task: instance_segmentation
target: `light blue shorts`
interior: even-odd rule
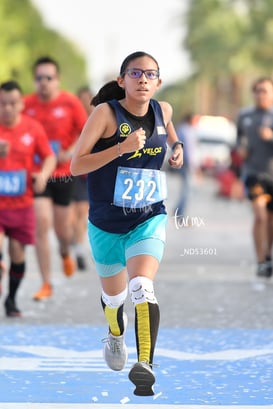
[[[122,234],[110,233],[100,229],[95,226],[90,222],[88,222],[88,233],[91,250],[98,274],[102,277],[110,277],[120,272],[126,265],[127,260],[134,256],[146,254],[155,257],[160,262],[163,256],[165,241],[165,233],[167,218],[166,214],[160,214],[149,219],[138,226],[133,230]]]

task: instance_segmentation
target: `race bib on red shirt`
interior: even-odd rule
[[[5,196],[18,196],[24,194],[26,190],[26,171],[24,170],[19,170],[17,171],[0,171],[0,195]]]

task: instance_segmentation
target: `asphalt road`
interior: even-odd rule
[[[177,173],[168,173],[168,185],[169,197],[166,203],[169,215],[165,254],[155,282],[156,291],[161,310],[161,327],[204,328],[272,328],[273,294],[272,279],[266,280],[255,278],[255,259],[251,234],[252,213],[247,200],[241,202],[217,197],[217,186],[214,180],[208,179],[193,183],[186,213],[181,221],[174,217],[173,211],[179,193],[178,189],[179,183]],[[80,324],[105,325],[100,303],[100,286],[89,251],[89,245],[86,239],[86,256],[89,262],[88,272],[77,271],[73,277],[67,279],[62,273],[57,243],[53,231],[51,235],[54,296],[49,300],[42,302],[34,302],[31,297],[41,284],[33,247],[27,248],[27,274],[18,294],[18,306],[22,309],[23,318],[16,320],[4,317],[4,308],[0,309],[0,321],[6,324],[12,321],[29,324]],[[133,309],[129,299],[126,306],[129,319],[133,320]],[[6,293],[6,278],[5,276],[2,303]]]
[[[273,398],[272,377],[273,359],[272,280],[258,279],[255,274],[255,260],[251,235],[251,210],[247,201],[237,202],[217,197],[217,187],[211,178],[193,184],[188,207],[183,219],[179,221],[174,217],[173,212],[178,194],[178,178],[175,173],[168,174],[169,198],[166,203],[169,213],[166,252],[155,282],[156,292],[161,311],[161,321],[155,357],[156,371],[155,396],[140,399],[133,394],[133,388],[128,379],[128,371],[137,358],[134,337],[134,312],[129,298],[126,305],[129,321],[126,338],[129,354],[128,362],[123,371],[114,373],[107,368],[102,356],[102,339],[108,334],[100,303],[100,285],[90,255],[88,243],[86,239],[86,256],[89,261],[88,272],[78,272],[69,279],[63,275],[55,235],[51,233],[54,296],[45,302],[34,302],[31,297],[40,285],[34,249],[29,247],[27,253],[27,274],[18,295],[18,304],[24,313],[21,319],[5,318],[3,306],[0,313],[0,409],[90,409],[94,407],[106,409],[120,408],[126,405],[132,408],[151,409],[155,407],[185,409],[193,408],[204,409],[267,408],[272,407]],[[2,303],[6,294],[7,277],[5,277]]]

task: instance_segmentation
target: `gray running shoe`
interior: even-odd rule
[[[138,363],[134,364],[130,371],[128,376],[130,380],[136,387],[134,391],[134,394],[140,396],[150,396],[154,395],[154,391],[153,391],[152,387],[155,382],[155,377],[150,365],[146,362],[136,362]]]
[[[257,270],[257,276],[260,277],[270,278],[272,274],[272,265],[270,261],[264,261],[266,262],[262,262],[258,263]]]
[[[126,364],[128,356],[127,348],[125,344],[125,333],[127,325],[128,319],[126,314],[124,312],[123,316],[124,324],[124,333],[119,336],[115,336],[109,333],[107,338],[102,341],[105,342],[104,353],[104,357],[105,361],[109,368],[115,371],[119,371],[123,369]]]
[[[265,262],[267,266],[267,277],[271,277],[272,275],[272,261],[271,257],[267,257]]]

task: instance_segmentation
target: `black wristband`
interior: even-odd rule
[[[174,151],[177,145],[181,145],[182,149],[184,145],[182,141],[177,141],[172,145],[172,149],[171,147],[172,151]]]

